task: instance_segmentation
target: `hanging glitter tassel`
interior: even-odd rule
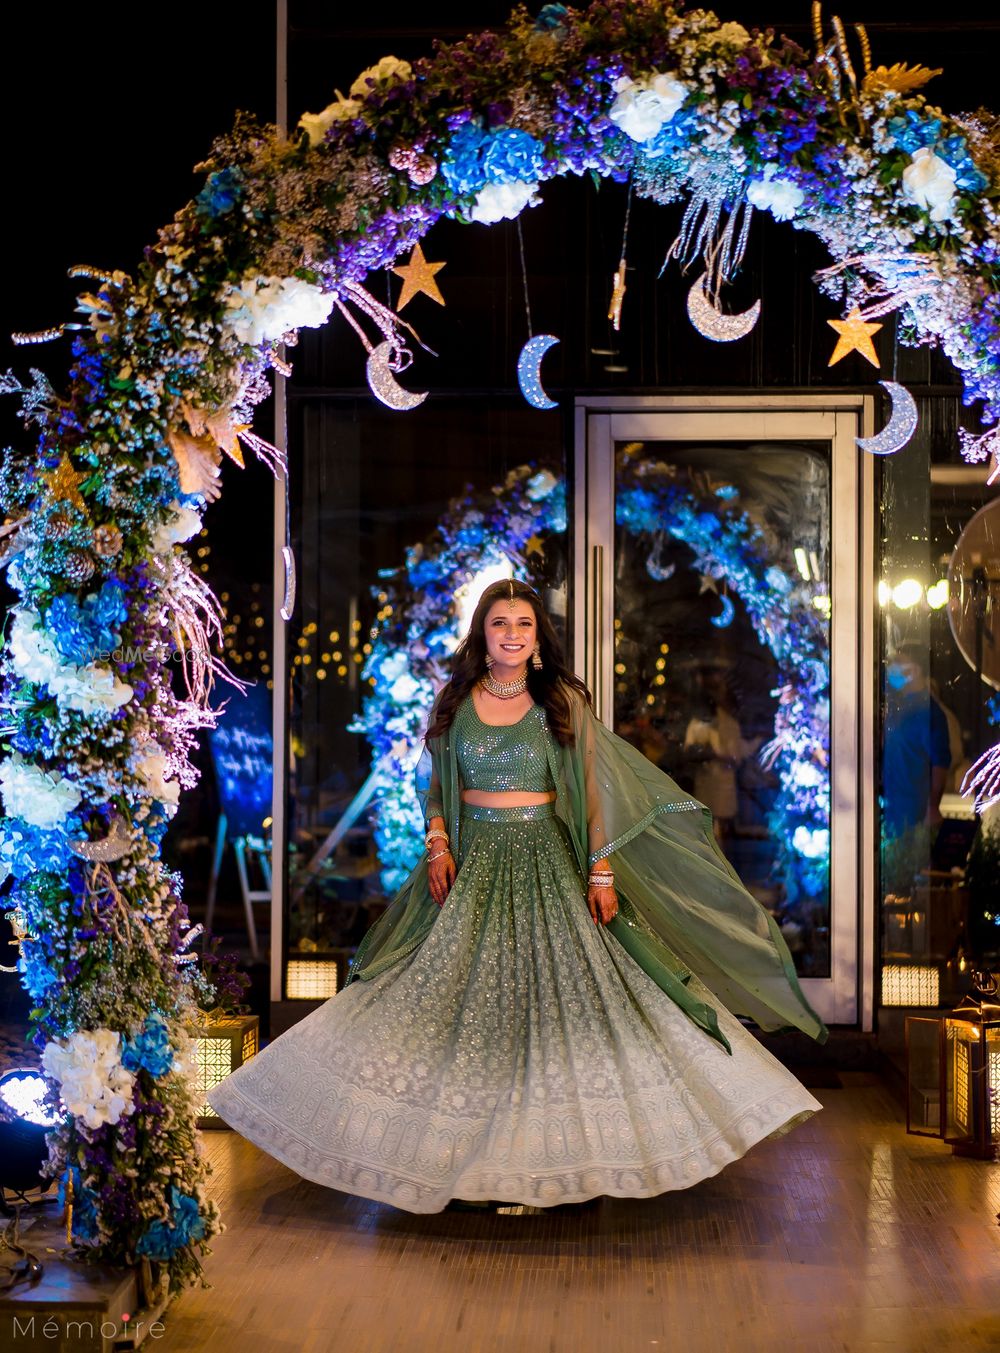
[[[73,1197],[74,1199],[72,1165],[67,1167],[65,1179],[65,1233],[67,1246],[72,1243]]]

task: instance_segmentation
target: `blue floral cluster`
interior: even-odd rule
[[[772,561],[766,535],[759,524],[733,504],[731,495],[721,494],[707,505],[686,488],[665,478],[652,487],[645,483],[624,486],[616,496],[616,520],[631,531],[653,534],[664,531],[693,550],[696,568],[727,583],[742,603],[755,628],[778,661],[783,698],[776,714],[775,735],[780,747],[774,764],[780,784],[770,816],[772,834],[777,844],[790,915],[794,920],[796,903],[806,908],[826,887],[829,865],[830,782],[826,756],[829,739],[829,668],[826,629],[798,582]]]
[[[89,594],[81,605],[75,594],[65,593],[55,597],[45,613],[45,623],[52,641],[63,658],[78,665],[108,660],[108,656],[120,641],[118,629],[128,618],[124,584],[116,577],[105,581],[98,592]]]
[[[156,1261],[168,1261],[178,1249],[203,1237],[205,1233],[205,1222],[200,1212],[198,1201],[190,1195],[182,1194],[175,1184],[170,1187],[171,1216],[169,1220],[157,1220],[151,1223],[140,1238],[136,1247],[137,1253]]]
[[[203,188],[194,200],[195,208],[198,214],[210,220],[226,215],[241,201],[243,193],[243,174],[238,166],[227,166],[209,176]]]
[[[131,1071],[144,1070],[157,1079],[171,1070],[174,1059],[174,1050],[170,1043],[168,1026],[161,1013],[154,1010],[147,1017],[140,1033],[125,1043],[122,1055],[122,1066]]]
[[[942,120],[909,108],[905,113],[889,120],[888,129],[898,147],[911,155],[921,148],[930,148],[933,153],[950,165],[956,174],[956,186],[960,189],[975,193],[981,192],[988,184],[987,177],[977,168],[969,150],[967,139],[959,133],[942,137]]]
[[[541,143],[527,132],[507,127],[485,132],[476,122],[468,121],[459,127],[452,136],[446,156],[441,165],[441,173],[452,190],[459,195],[469,195],[477,192],[487,184],[503,184],[516,181],[535,182],[540,178],[544,164],[544,149]]]

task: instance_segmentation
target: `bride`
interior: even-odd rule
[[[771,916],[746,891],[715,842],[710,812],[595,717],[587,688],[568,668],[538,593],[521,581],[502,581],[485,589],[431,714],[426,740],[433,772],[419,786],[427,829],[425,855],[359,946],[345,987],[209,1093],[210,1105],[239,1132],[307,1179],[419,1213],[439,1212],[453,1199],[552,1206],[606,1195],[643,1197],[689,1186],[725,1167],[762,1139],[785,1132],[822,1106],[743,1026],[740,1015],[767,1029],[797,1027],[821,1042],[828,1032],[801,992],[787,947]]]

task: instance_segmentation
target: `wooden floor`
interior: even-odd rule
[[[207,1263],[211,1290],[191,1290],[172,1304],[158,1349],[182,1353],[277,1352],[431,1353],[631,1353],[635,1350],[687,1353],[847,1353],[866,1349],[911,1353],[982,1353],[1000,1348],[1000,1166],[955,1158],[943,1144],[905,1136],[898,1104],[874,1076],[842,1072],[843,1089],[814,1089],[825,1110],[786,1138],[763,1143],[721,1174],[690,1189],[644,1200],[606,1198],[589,1207],[482,1215],[449,1212],[421,1217],[306,1182],[231,1132],[204,1134],[215,1172],[212,1183],[228,1226]]]

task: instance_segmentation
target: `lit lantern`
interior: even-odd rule
[[[259,1048],[259,1017],[255,1015],[223,1016],[213,1020],[198,1031],[197,1044],[198,1076],[197,1088],[199,1103],[197,1123],[199,1127],[226,1126],[205,1098],[210,1090],[256,1055]]]
[[[973,988],[951,1013],[937,1019],[910,1015],[906,1020],[907,1085],[907,1131],[914,1134],[936,1136],[951,1144],[954,1153],[984,1159],[1000,1157],[1000,1001],[997,978],[986,970],[972,972]]]

